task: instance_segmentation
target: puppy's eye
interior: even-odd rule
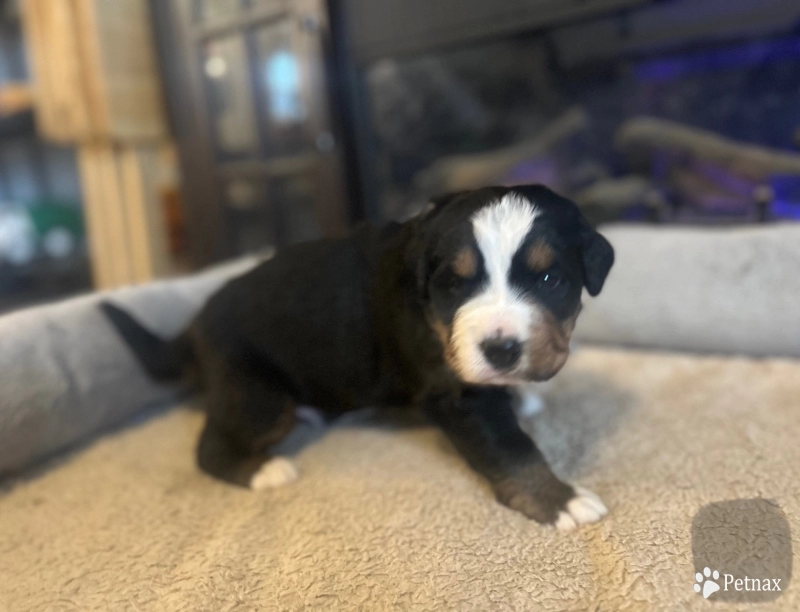
[[[538,287],[547,291],[551,291],[561,287],[566,284],[566,280],[560,271],[556,269],[550,269],[542,274],[537,283]]]

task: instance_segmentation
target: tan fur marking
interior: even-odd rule
[[[549,268],[553,263],[555,259],[555,251],[541,239],[537,239],[535,243],[529,249],[527,261],[529,267],[535,271],[543,271]]]
[[[547,380],[561,369],[569,356],[569,343],[578,313],[578,311],[563,323],[559,323],[550,313],[545,313],[544,320],[537,321],[530,329],[529,354],[530,373],[534,380]]]
[[[449,343],[449,331],[446,325],[436,318],[431,324],[434,330],[442,343],[443,347],[447,347]]]
[[[450,330],[444,323],[437,319],[434,319],[431,323],[431,325],[443,346],[445,359],[449,366],[456,372],[460,371],[459,365],[456,356],[454,347],[451,341],[451,337]]]
[[[474,250],[470,247],[464,247],[458,254],[453,264],[453,268],[457,275],[461,276],[463,278],[470,278],[475,275],[477,268],[477,258]]]

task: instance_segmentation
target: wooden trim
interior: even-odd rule
[[[77,0],[73,0],[73,7],[76,30],[76,35],[82,35],[84,39],[77,49],[79,61],[84,68],[81,75],[85,102],[89,114],[94,124],[93,129],[110,134],[111,121],[108,94],[104,87],[102,53],[96,7],[90,2]],[[83,139],[91,135],[84,134]]]
[[[100,189],[102,200],[95,205],[104,209],[105,227],[109,249],[110,264],[113,274],[112,285],[125,285],[136,281],[133,269],[131,248],[129,237],[128,216],[126,212],[125,196],[122,186],[121,177],[116,157],[116,152],[114,146],[95,145],[94,150],[95,160],[98,165],[98,172],[101,180]]]
[[[27,0],[23,2],[24,16],[23,22],[28,39],[33,66],[38,128],[45,137],[56,142],[69,142],[77,135],[91,133],[91,119],[84,95],[83,71],[80,62],[80,45],[77,36],[77,28],[72,0]]]
[[[148,185],[143,166],[147,153],[131,148],[120,150],[118,155],[122,190],[125,200],[125,212],[129,239],[132,275],[135,282],[145,282],[154,278],[157,272],[154,248],[159,237],[164,244],[163,223],[156,223],[162,230],[154,235],[152,231],[157,229],[152,222],[151,208],[158,205],[146,191],[154,189],[155,185]]]
[[[94,287],[98,290],[112,286],[113,273],[111,266],[110,251],[106,229],[105,212],[101,204],[103,197],[101,186],[102,181],[94,158],[95,152],[90,146],[79,148],[78,156],[83,194],[83,208],[87,224],[87,236]]]
[[[111,288],[132,283],[146,282],[173,272],[175,268],[169,252],[160,190],[169,183],[163,179],[171,164],[166,156],[162,157],[166,145],[127,147],[108,142],[81,145],[79,155],[92,268],[96,289]]]
[[[36,104],[40,130],[45,138],[64,143],[85,142],[95,139],[144,142],[159,141],[167,136],[162,106],[162,95],[155,74],[155,59],[152,50],[151,22],[146,5],[138,0],[26,0],[23,4],[25,25],[33,66]]]

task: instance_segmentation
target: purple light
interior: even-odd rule
[[[642,61],[635,68],[635,75],[639,80],[660,82],[672,80],[680,77],[731,68],[761,64],[768,61],[775,62],[783,60],[800,58],[800,38],[750,42],[721,49],[690,53],[670,58]]]
[[[770,209],[773,216],[777,218],[787,219],[800,220],[800,202],[796,202],[783,200],[774,200],[771,205]]]

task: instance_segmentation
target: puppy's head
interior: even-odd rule
[[[447,362],[463,381],[476,384],[510,384],[548,379],[559,371],[568,357],[570,337],[580,309],[583,286],[593,297],[599,293],[615,258],[611,245],[588,225],[575,204],[541,185],[509,188],[492,187],[440,197],[416,222],[418,234],[410,251],[428,321],[443,345]]]

